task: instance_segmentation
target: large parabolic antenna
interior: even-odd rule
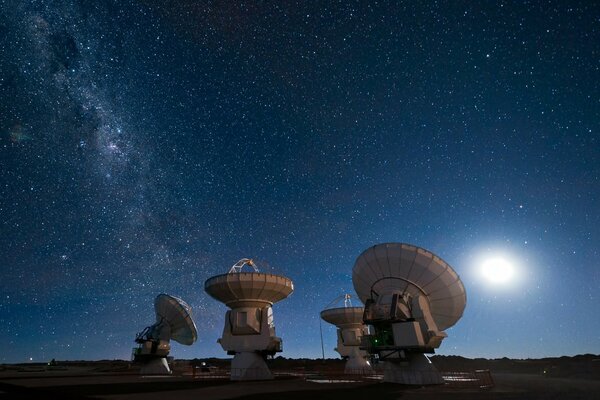
[[[192,317],[192,309],[188,304],[179,298],[166,294],[161,294],[156,297],[154,304],[156,316],[156,322],[152,325],[145,328],[142,332],[138,333],[135,340],[138,344],[133,353],[135,362],[142,362],[141,374],[169,374],[170,370],[166,359],[170,350],[170,340],[172,339],[184,345],[192,345],[197,339],[197,330]]]
[[[288,278],[274,274],[260,273],[254,262],[250,259],[244,258],[239,261],[230,269],[229,273],[215,276],[205,281],[205,291],[212,297],[228,306],[231,310],[226,313],[224,330],[219,342],[225,351],[230,355],[234,355],[231,367],[231,380],[258,380],[274,378],[265,362],[266,357],[282,351],[282,339],[276,336],[272,310],[273,304],[286,298],[293,292],[293,282]],[[252,267],[252,272],[242,272],[244,266]]]
[[[443,260],[429,251],[412,245],[400,243],[387,243],[376,245],[366,250],[357,258],[353,270],[353,283],[358,296],[365,304],[364,322],[373,327],[373,334],[363,337],[361,347],[385,362],[384,381],[408,384],[427,384],[444,383],[441,375],[433,366],[423,353],[433,353],[447,335],[444,331],[454,325],[462,316],[466,303],[466,292],[458,274]]]
[[[337,298],[328,305],[320,314],[322,319],[331,324],[337,327],[337,347],[334,349],[346,360],[345,373],[350,374],[364,374],[372,371],[371,365],[367,359],[368,355],[366,351],[359,348],[363,334],[369,334],[368,328],[363,322],[364,307],[352,306],[349,293]],[[335,306],[343,297],[343,307]]]

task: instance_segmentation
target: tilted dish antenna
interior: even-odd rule
[[[368,327],[363,322],[364,307],[353,307],[350,293],[339,296],[327,305],[320,315],[323,320],[337,327],[337,346],[335,349],[343,358],[347,360],[345,366],[345,373],[350,374],[362,374],[371,372],[372,368],[368,360],[368,353],[360,348],[362,336],[369,333]],[[343,299],[343,306],[339,306]]]
[[[444,331],[455,324],[462,316],[466,303],[466,294],[464,286],[456,272],[443,260],[429,251],[419,247],[402,243],[386,243],[373,246],[366,250],[357,258],[353,270],[353,284],[359,298],[365,303],[364,322],[373,327],[373,334],[364,337],[361,347],[385,362],[384,381],[408,384],[425,384],[444,383],[441,375],[433,366],[423,353],[433,353],[447,335]]]
[[[192,317],[192,308],[180,298],[166,294],[159,294],[155,299],[154,303],[156,322],[136,335],[135,341],[139,346],[133,350],[134,361],[142,363],[141,374],[167,374],[171,372],[166,359],[169,353],[171,339],[185,345],[192,345],[197,339],[197,329]]]
[[[265,362],[266,357],[282,351],[282,339],[276,336],[272,310],[273,304],[286,298],[294,291],[293,283],[289,278],[274,274],[260,273],[256,265],[251,259],[243,258],[231,267],[229,273],[215,276],[208,279],[205,283],[205,291],[212,297],[228,306],[230,310],[226,313],[224,330],[222,336],[218,341],[224,350],[230,355],[234,355],[231,366],[231,380],[259,380],[274,378]],[[245,265],[253,267],[254,272],[241,272]]]

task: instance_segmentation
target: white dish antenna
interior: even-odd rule
[[[368,328],[363,321],[364,307],[353,307],[351,301],[351,295],[345,294],[333,300],[320,314],[321,318],[325,321],[337,327],[337,347],[334,349],[346,360],[345,373],[350,374],[362,374],[372,372],[371,366],[368,360],[368,356],[367,352],[359,348],[362,340],[362,336],[369,333]],[[343,298],[343,306],[339,308],[339,304]]]
[[[184,345],[192,345],[197,339],[197,329],[195,324],[191,317],[192,313],[192,308],[185,302],[181,299],[167,294],[159,294],[155,300],[155,309],[157,321],[162,321],[169,325],[171,339]]]
[[[251,259],[243,258],[231,267],[229,273],[215,276],[208,279],[205,283],[205,291],[212,297],[228,306],[231,310],[227,310],[223,333],[218,342],[229,355],[234,355],[231,368],[231,380],[258,380],[274,378],[265,362],[266,357],[282,351],[282,340],[275,335],[275,328],[272,309],[273,304],[286,298],[293,292],[294,288],[292,281],[286,277],[274,274],[260,273],[257,266]],[[242,268],[247,265],[253,267],[253,272],[242,272]]]
[[[141,374],[167,374],[171,372],[166,359],[170,350],[170,339],[174,340],[184,345],[192,345],[197,339],[197,329],[192,317],[192,308],[180,298],[166,294],[160,294],[155,298],[154,305],[156,317],[156,322],[152,325],[145,328],[142,332],[138,333],[135,340],[140,346],[134,349],[134,360],[142,363]]]
[[[357,324],[359,325],[363,325],[363,319],[364,307],[340,307],[338,308],[332,308],[321,311],[321,318],[325,321],[329,323],[338,327],[344,327],[348,325],[352,326]]]
[[[385,362],[384,381],[408,384],[427,384],[444,383],[441,375],[433,366],[423,353],[433,353],[447,335],[444,330],[452,326],[462,317],[466,304],[466,294],[464,286],[456,272],[443,260],[431,252],[419,247],[402,243],[385,243],[373,246],[363,252],[356,260],[352,276],[354,287],[359,297],[365,304],[364,322],[373,327],[373,333],[363,337],[362,348]]]
[[[365,303],[370,299],[375,299],[379,296],[383,296],[398,292],[412,296],[425,296],[429,302],[431,314],[439,330],[444,330],[454,325],[461,317],[466,305],[466,291],[457,273],[442,259],[429,251],[419,247],[402,243],[386,243],[373,246],[364,251],[357,259],[355,263],[352,276],[354,287],[359,298]]]
[[[275,303],[287,298],[293,291],[293,283],[289,278],[279,275],[255,272],[232,272],[212,277],[205,282],[205,291],[212,297],[231,308],[245,307],[260,307],[271,306]]]

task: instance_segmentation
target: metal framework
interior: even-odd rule
[[[259,270],[257,266],[252,259],[245,258],[241,258],[237,263],[233,265],[229,271],[229,273],[240,273],[245,265],[251,266],[253,268],[254,272],[259,272]]]

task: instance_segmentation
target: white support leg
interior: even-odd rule
[[[231,364],[231,381],[246,380],[270,380],[274,378],[268,367],[263,357],[259,353],[253,352],[244,352],[240,353],[237,353],[234,357]]]
[[[370,364],[358,348],[356,345],[352,350],[350,355],[346,362],[345,367],[344,374],[368,374],[373,372],[372,368]]]
[[[144,362],[140,370],[140,375],[168,375],[172,373],[167,362],[166,358],[162,357],[158,357],[150,360],[148,362]]]
[[[421,353],[409,353],[406,360],[385,361],[384,366],[384,382],[396,383],[410,385],[422,385],[443,384],[444,382],[442,375],[425,355]]]

